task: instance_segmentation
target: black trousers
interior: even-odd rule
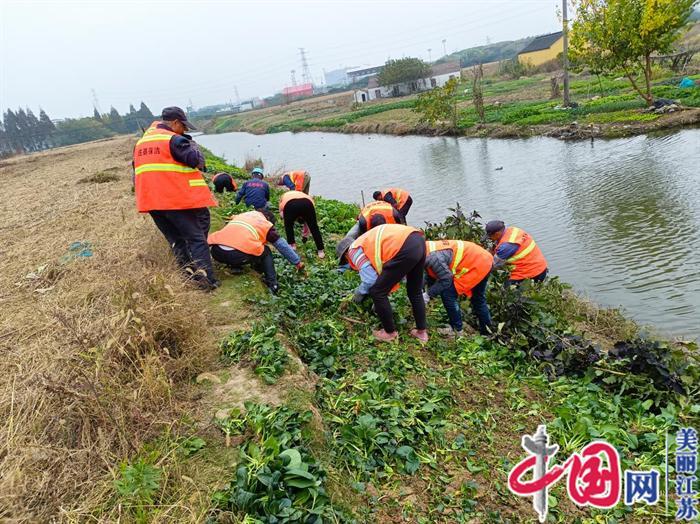
[[[406,277],[407,294],[412,306],[417,329],[427,329],[425,306],[422,294],[425,257],[425,238],[418,232],[413,232],[407,238],[400,250],[393,259],[384,264],[382,272],[377,279],[374,285],[370,288],[369,293],[373,300],[375,310],[387,334],[396,331],[392,309],[388,297],[392,287]]]
[[[225,250],[217,245],[212,245],[211,250],[211,254],[214,259],[219,262],[225,264],[234,269],[239,269],[248,264],[264,276],[264,280],[268,287],[277,287],[277,277],[274,265],[274,262],[271,251],[268,246],[265,246],[263,253],[258,256],[248,254],[238,250]]]
[[[203,270],[206,274],[206,278],[212,283],[215,279],[207,238],[210,225],[210,214],[208,208],[196,208],[196,209],[151,211],[150,214],[155,224],[168,241],[179,266],[183,268],[190,268],[196,271]]]
[[[545,268],[545,270],[536,276],[532,277],[533,282],[538,283],[542,283],[546,278],[548,274],[548,268]],[[514,279],[509,279],[504,283],[504,287],[509,287],[513,285],[519,286],[525,279],[513,280]]]
[[[225,190],[229,192],[234,192],[235,190],[232,179],[230,175],[224,174],[226,175],[221,175],[216,177],[213,181],[215,188],[215,192],[219,193],[223,193]]]
[[[413,201],[411,197],[409,196],[404,204],[399,210],[399,212],[403,215],[404,219],[404,223],[405,223],[405,219],[412,205]]]
[[[317,223],[317,219],[314,206],[312,202],[304,198],[289,200],[284,209],[284,225],[288,244],[295,244],[294,224],[299,220],[307,224],[313,237],[317,250],[323,250],[324,246],[321,233]]]

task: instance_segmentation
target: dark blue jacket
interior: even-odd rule
[[[173,135],[170,140],[170,151],[173,159],[188,166],[193,168],[204,167],[204,157],[196,145],[191,140],[190,135]],[[156,128],[165,129],[172,131],[167,125],[161,123]]]
[[[253,179],[245,182],[240,188],[237,194],[235,202],[239,203],[242,198],[247,206],[251,206],[257,209],[265,207],[269,201],[270,193],[269,187],[267,183],[259,179]]]
[[[291,190],[295,190],[295,185],[291,178],[288,174],[284,174],[286,175],[283,175],[282,182],[287,188]]]

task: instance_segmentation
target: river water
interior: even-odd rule
[[[670,134],[609,140],[567,142],[548,138],[510,139],[469,139],[321,133],[284,133],[258,136],[244,133],[197,136],[198,142],[240,166],[247,156],[263,158],[268,172],[283,168],[308,170],[312,176],[311,193],[355,203],[361,201],[361,189],[369,202],[374,189],[395,185],[409,190],[415,200],[407,220],[414,225],[441,220],[458,201],[466,211],[477,210],[485,221],[498,218],[527,230],[537,241],[546,257],[551,271],[599,304],[620,307],[632,318],[668,334],[690,338],[700,338],[700,128]]]

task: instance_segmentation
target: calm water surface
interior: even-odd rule
[[[308,170],[312,175],[311,193],[341,200],[359,202],[361,189],[369,201],[374,189],[393,185],[409,189],[414,199],[408,224],[441,220],[457,201],[468,210],[477,209],[485,221],[496,218],[525,229],[535,238],[545,254],[551,271],[600,304],[621,307],[633,318],[669,334],[695,338],[700,337],[700,129],[693,129],[660,136],[642,136],[626,139],[567,142],[546,138],[513,140],[415,137],[313,133],[284,133],[259,136],[242,133],[198,136],[198,141],[215,152],[240,165],[247,156],[262,157],[269,172],[279,168]]]

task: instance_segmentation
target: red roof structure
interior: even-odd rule
[[[291,97],[298,97],[309,96],[313,95],[313,84],[309,83],[299,85],[286,87],[285,86],[282,93],[284,96]]]

